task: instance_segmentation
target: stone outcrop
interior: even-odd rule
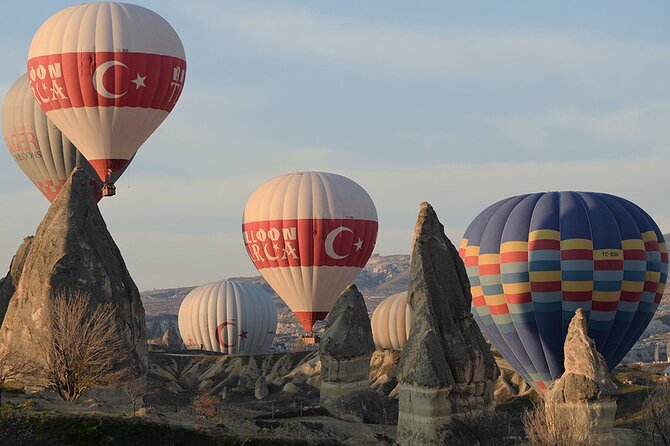
[[[489,347],[470,312],[471,304],[470,284],[463,264],[457,250],[446,236],[434,210],[428,203],[422,203],[415,230],[410,263],[409,304],[412,310],[413,324],[398,366],[399,410],[396,442],[401,445],[428,445],[461,444],[451,433],[450,425],[456,416],[460,421],[493,410],[493,386],[499,372]]]
[[[612,431],[615,417],[618,389],[610,377],[608,368],[604,358],[597,350],[594,341],[588,337],[587,319],[582,309],[578,309],[569,325],[567,334],[564,344],[564,373],[545,394],[545,404],[558,405],[562,413],[570,413],[570,418],[586,417],[589,421],[591,436],[590,444],[599,445],[616,445],[616,440]]]
[[[269,391],[265,376],[259,376],[255,384],[254,394],[255,398],[259,400],[264,398],[268,395]]]
[[[25,261],[34,237],[30,236],[25,238],[14,256],[10,265],[10,269],[6,277],[0,281],[0,326],[2,326],[5,314],[9,305],[10,298],[14,295],[22,273]]]
[[[186,348],[179,334],[177,329],[173,323],[169,323],[168,327],[162,337],[161,344],[169,350],[185,350]]]
[[[319,351],[321,362],[321,399],[323,400],[356,391],[369,389],[370,363],[372,354],[375,350],[372,334],[370,321],[364,299],[355,285],[351,285],[342,294],[328,315],[324,334],[321,338],[321,342]]]
[[[13,261],[10,276],[3,283],[3,294],[9,290],[13,291],[0,330],[0,344],[19,346],[28,356],[40,360],[38,339],[44,339],[49,321],[49,305],[58,293],[78,292],[87,296],[91,306],[110,302],[116,309],[117,328],[124,342],[125,358],[119,358],[118,367],[127,368],[138,376],[146,373],[148,356],[146,343],[144,313],[138,290],[128,272],[120,252],[107,229],[105,222],[90,191],[90,177],[82,170],[76,169],[52,204],[38,228],[34,239],[25,241]]]

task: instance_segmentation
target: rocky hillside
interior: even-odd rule
[[[387,256],[373,255],[355,283],[365,297],[370,314],[383,299],[393,294],[406,290],[408,283],[409,255],[393,255]],[[180,288],[143,291],[141,295],[146,314],[147,330],[147,338],[160,337],[171,322],[176,324],[179,307],[184,298],[195,286]],[[261,276],[236,278],[235,279],[256,284],[264,288],[274,299],[278,310],[278,334],[289,334],[302,331],[294,315]],[[321,327],[317,324],[316,329]]]
[[[356,282],[356,284],[365,297],[370,314],[384,298],[407,289],[409,268],[409,256],[403,255],[380,256],[375,254],[369,261]],[[194,287],[144,291],[140,294],[146,311],[147,329],[147,338],[162,336],[170,322],[176,324],[179,306],[185,297]],[[636,362],[650,362],[654,360],[656,345],[659,345],[660,360],[667,360],[666,346],[670,343],[670,288],[669,286],[655,317],[639,341],[624,360],[625,363]],[[237,279],[251,282],[261,286],[273,296],[279,313],[278,338],[285,336],[289,339],[293,333],[302,332],[299,324],[289,309],[260,276]],[[670,234],[665,234],[666,240],[670,240]]]

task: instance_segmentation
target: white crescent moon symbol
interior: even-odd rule
[[[336,237],[342,232],[354,232],[350,228],[342,226],[334,229],[327,235],[325,242],[325,250],[327,255],[333,259],[338,260],[346,257],[350,254],[348,253],[345,255],[338,255],[334,250],[333,244]]]
[[[126,92],[119,94],[115,94],[108,91],[104,86],[102,80],[104,75],[108,70],[110,68],[117,65],[121,66],[127,69],[128,68],[124,63],[117,61],[112,60],[105,62],[98,66],[93,75],[93,86],[97,93],[106,98],[113,99],[119,98],[126,94]]]

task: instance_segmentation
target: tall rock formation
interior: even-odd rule
[[[589,421],[591,437],[589,444],[598,445],[616,445],[616,440],[612,431],[616,413],[618,389],[610,377],[608,368],[603,356],[597,351],[594,341],[588,337],[587,319],[582,309],[578,309],[569,325],[567,334],[564,344],[564,373],[545,394],[545,404],[558,405],[562,413],[569,413],[570,420],[585,417]]]
[[[106,225],[90,191],[90,178],[85,171],[77,169],[72,174],[51,206],[38,228],[34,239],[25,241],[13,261],[9,277],[2,283],[2,293],[12,291],[5,316],[0,327],[0,345],[17,345],[28,355],[39,361],[41,357],[37,340],[44,336],[48,322],[50,301],[60,292],[81,292],[89,297],[91,306],[103,303],[110,303],[116,307],[117,328],[125,344],[124,349],[129,354],[118,367],[125,366],[138,375],[146,373],[148,356],[146,343],[144,313],[138,290],[128,272],[120,252],[107,229]]]
[[[409,304],[412,310],[413,322],[409,337],[400,358],[398,374],[399,388],[399,414],[396,442],[401,445],[431,445],[460,444],[449,429],[454,418],[466,419],[492,410],[494,382],[499,372],[489,347],[470,312],[471,304],[470,284],[463,264],[457,250],[446,236],[434,210],[428,203],[422,203],[416,225],[410,263]]]
[[[370,321],[364,299],[355,285],[351,285],[342,294],[328,315],[325,332],[321,339],[320,349],[321,373],[320,395],[321,405],[328,410],[330,414],[336,417],[356,422],[371,423],[381,423],[383,419],[383,405],[380,396],[370,388],[370,364],[372,355],[375,350]]]
[[[327,317],[325,331],[320,343],[321,375],[322,380],[320,390],[322,400],[359,390],[369,390],[370,361],[375,348],[373,340],[371,326],[364,298],[353,283],[341,295]]]

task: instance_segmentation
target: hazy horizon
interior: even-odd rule
[[[300,170],[322,170],[346,175],[366,189],[376,204],[380,228],[375,254],[407,254],[420,201],[430,201],[456,246],[469,222],[488,205],[511,195],[548,190],[582,190],[607,192],[627,198],[644,208],[667,234],[670,230],[670,208],[666,199],[670,161],[670,93],[666,80],[670,67],[669,3],[577,2],[542,4],[527,2],[460,4],[431,1],[418,5],[401,2],[237,2],[197,1],[135,1],[163,16],[179,33],[187,53],[186,85],[177,107],[146,143],[118,184],[118,196],[101,201],[101,211],[140,290],[192,286],[231,277],[257,275],[242,243],[241,222],[245,202],[258,186],[277,175]],[[0,196],[6,209],[0,231],[0,268],[7,268],[23,237],[34,233],[49,204],[26,178],[5,149],[0,161]],[[5,4],[0,37],[5,62],[0,69],[0,99],[25,69],[27,50],[34,32],[47,17],[73,3],[60,1]]]

